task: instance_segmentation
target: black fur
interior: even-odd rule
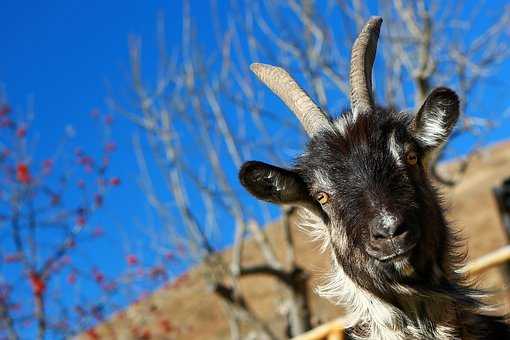
[[[458,237],[445,220],[440,197],[428,178],[427,157],[447,139],[457,119],[459,103],[457,96],[450,89],[440,88],[432,92],[416,116],[383,110],[354,117],[347,111],[331,129],[317,134],[311,139],[304,154],[297,159],[294,168],[289,170],[258,162],[247,162],[240,171],[240,180],[250,193],[261,199],[275,203],[302,205],[321,217],[328,230],[332,251],[338,264],[354,283],[395,308],[395,329],[402,332],[403,338],[423,339],[434,338],[440,325],[451,327],[454,338],[471,339],[510,339],[510,329],[502,317],[485,315],[478,311],[484,306],[477,297],[481,293],[474,289],[456,271],[464,262],[464,253],[460,250]],[[359,324],[347,333],[357,338],[370,337],[371,332],[363,319]],[[377,234],[388,222],[396,227],[398,235],[381,239]],[[329,202],[320,206],[314,199],[321,191],[329,194]],[[411,152],[418,156],[417,164],[406,162],[406,158]],[[410,332],[408,325],[413,325],[415,330]]]

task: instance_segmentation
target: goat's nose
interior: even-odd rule
[[[406,223],[395,224],[381,224],[371,229],[373,239],[378,240],[398,237],[399,236],[405,234],[409,229]]]

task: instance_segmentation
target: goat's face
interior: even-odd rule
[[[294,169],[284,169],[260,162],[246,162],[240,172],[240,180],[250,193],[263,200],[279,204],[301,205],[319,217],[326,226],[325,231],[339,263],[352,278],[367,285],[376,277],[383,279],[408,280],[416,278],[415,273],[425,275],[441,260],[446,232],[437,198],[427,179],[427,159],[443,144],[450,133],[458,117],[458,99],[453,91],[440,87],[432,92],[419,112],[415,115],[387,112],[383,110],[361,114],[355,117],[348,111],[327,129],[315,134],[309,143],[306,152],[299,158]]]
[[[320,218],[324,238],[329,241],[337,262],[351,278],[367,289],[381,293],[391,281],[401,283],[427,279],[427,273],[442,267],[447,231],[437,197],[427,178],[428,161],[447,140],[459,115],[459,102],[455,92],[445,88],[437,88],[430,94],[416,114],[386,112],[375,108],[371,91],[370,76],[381,19],[372,17],[360,34],[353,48],[350,77],[352,111],[344,114],[337,121],[331,121],[307,96],[283,69],[258,64],[253,66],[255,73],[295,112],[311,138],[306,150],[292,170],[254,161],[245,163],[240,171],[240,181],[247,190],[259,199],[278,204],[300,205]]]

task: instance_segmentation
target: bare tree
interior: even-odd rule
[[[68,301],[59,298],[62,294],[62,281],[72,285],[80,273],[70,261],[76,257],[76,247],[99,236],[99,231],[87,226],[97,210],[102,208],[104,197],[120,181],[115,177],[107,177],[108,162],[112,149],[105,149],[102,163],[78,147],[74,152],[65,152],[71,147],[74,131],[70,126],[57,149],[46,158],[41,159],[42,155],[36,152],[36,134],[32,126],[34,115],[33,108],[18,113],[10,107],[2,92],[0,98],[0,167],[2,174],[0,196],[0,225],[3,232],[0,241],[2,245],[1,258],[2,273],[0,277],[1,292],[0,297],[0,313],[3,325],[10,340],[28,335],[19,332],[22,327],[29,332],[32,328],[38,339],[44,339],[48,333],[69,334],[76,330],[69,324],[70,318],[58,317],[47,310],[64,310],[69,307]],[[27,301],[20,301],[22,295]]]
[[[188,1],[184,3],[181,45],[169,53],[165,46],[164,20],[158,20],[159,52],[157,75],[143,77],[141,40],[132,38],[130,48],[134,97],[134,103],[124,105],[113,99],[111,105],[140,127],[141,137],[136,136],[134,144],[141,173],[141,186],[165,228],[165,236],[160,242],[187,247],[190,260],[204,263],[203,274],[211,289],[223,302],[233,339],[242,338],[240,324],[246,323],[261,336],[273,339],[278,337],[282,330],[272,329],[264,319],[253,310],[239,287],[240,280],[251,275],[265,275],[278,279],[288,312],[280,317],[288,323],[288,336],[296,335],[310,328],[311,313],[308,302],[308,273],[296,263],[290,221],[293,209],[283,210],[283,225],[285,258],[278,257],[261,224],[268,222],[273,211],[266,206],[247,200],[238,186],[236,172],[243,161],[262,153],[276,163],[290,157],[302,142],[297,123],[264,103],[267,92],[249,72],[249,63],[257,61],[280,65],[298,77],[312,97],[329,112],[340,112],[347,104],[349,51],[355,36],[371,12],[361,1],[328,1],[319,4],[308,0],[284,2],[245,2],[242,6],[235,1],[225,4],[211,2],[212,31],[207,38],[215,37],[215,44],[201,42],[202,32],[197,31]],[[396,0],[378,2],[376,11],[386,18],[382,51],[385,67],[375,73],[386,81],[374,81],[375,87],[383,87],[386,102],[397,109],[415,108],[435,85],[448,84],[466,97],[493,75],[500,64],[508,60],[508,44],[504,37],[510,18],[510,6],[495,14],[491,24],[470,36],[472,17],[486,10],[483,6],[466,7],[458,2],[421,1],[410,3]],[[475,115],[476,111],[463,103],[462,127],[454,135],[469,133],[478,134],[493,123]],[[248,234],[256,242],[263,261],[255,266],[247,266],[243,260],[243,247]],[[234,232],[231,257],[217,251],[226,230]],[[164,194],[157,183],[165,183]],[[441,179],[445,183],[453,183],[453,179]]]
[[[167,272],[174,264],[162,260],[165,256],[156,256],[143,263],[128,242],[124,253],[118,254],[126,263],[127,270],[113,273],[104,269],[104,263],[90,259],[88,250],[101,245],[102,238],[111,236],[106,230],[96,224],[98,212],[107,208],[107,199],[121,183],[121,179],[113,174],[110,168],[110,161],[116,146],[110,135],[111,116],[92,111],[91,121],[97,128],[97,133],[104,138],[99,144],[99,151],[89,153],[78,145],[74,138],[75,130],[69,125],[54,150],[47,150],[39,144],[39,132],[33,123],[34,111],[31,106],[26,110],[12,109],[4,93],[0,93],[0,215],[0,337],[12,340],[23,338],[45,339],[51,337],[67,338],[104,321],[106,316],[120,308],[122,301],[139,294],[141,288],[152,290],[173,275]],[[123,231],[119,230],[113,235],[122,240]]]

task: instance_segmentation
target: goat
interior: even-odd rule
[[[416,114],[382,109],[374,104],[371,80],[382,18],[373,16],[366,24],[353,45],[349,77],[351,110],[334,120],[324,113],[285,70],[265,64],[252,64],[251,69],[297,116],[310,138],[306,150],[289,170],[257,161],[245,162],[239,172],[240,182],[253,196],[265,201],[303,207],[309,218],[304,224],[317,237],[322,239],[324,248],[331,252],[331,271],[325,284],[317,289],[319,294],[346,308],[350,320],[346,334],[349,339],[510,339],[510,329],[504,317],[491,315],[482,300],[483,294],[474,288],[458,271],[464,260],[458,235],[447,223],[439,194],[430,181],[430,159],[447,140],[459,116],[459,99],[454,91],[440,86],[432,91]]]

